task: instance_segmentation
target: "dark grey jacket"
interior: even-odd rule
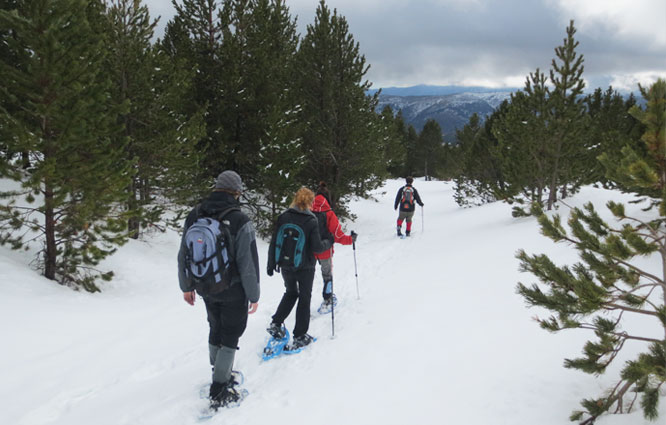
[[[251,221],[245,214],[239,210],[229,212],[223,219],[229,222],[229,228],[233,241],[233,251],[231,255],[235,263],[234,264],[231,285],[241,283],[247,298],[250,302],[255,303],[259,301],[260,291],[259,263],[254,229]],[[183,233],[200,217],[217,217],[222,212],[233,207],[239,208],[239,203],[232,195],[225,192],[212,192],[210,196],[197,207],[190,212],[185,221]],[[183,292],[188,292],[195,289],[193,284],[185,274],[185,253],[186,249],[183,236],[178,256],[178,274],[180,287]],[[223,296],[224,292],[220,294],[207,295],[206,297],[213,299]]]

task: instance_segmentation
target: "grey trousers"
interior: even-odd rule
[[[323,286],[322,295],[325,300],[329,298],[333,292],[332,284],[333,280],[332,263],[332,256],[327,259],[317,259],[321,267],[321,271],[323,282]]]

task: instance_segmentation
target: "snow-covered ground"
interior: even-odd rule
[[[249,396],[240,407],[223,411],[206,423],[254,425],[345,424],[550,425],[569,424],[568,417],[583,397],[596,397],[615,382],[621,363],[643,348],[639,343],[628,343],[623,358],[601,378],[562,368],[564,357],[578,357],[589,334],[580,330],[552,335],[540,329],[531,317],[544,311],[529,309],[515,292],[516,282],[533,283],[536,278],[519,272],[515,253],[520,247],[531,253],[548,253],[559,265],[576,261],[576,252],[565,245],[557,245],[540,235],[534,218],[513,219],[508,205],[499,203],[461,210],[452,200],[452,186],[446,182],[415,182],[425,204],[424,215],[417,209],[412,238],[396,239],[393,199],[403,181],[390,181],[376,194],[377,201],[359,199],[351,205],[359,220],[345,225],[359,234],[355,255],[358,268],[358,300],[353,247],[336,245],[334,261],[335,288],[339,301],[335,316],[335,338],[331,338],[331,317],[315,313],[321,298],[321,277],[316,276],[310,332],[319,340],[299,355],[262,362],[259,354],[267,338],[265,329],[283,292],[281,275],[262,276],[262,295],[258,312],[250,317],[234,366],[244,373]],[[171,232],[128,243],[103,264],[117,273],[101,294],[77,293],[47,281],[28,268],[34,252],[22,253],[0,247],[0,425],[60,425],[185,425],[197,422],[198,412],[206,403],[198,393],[210,380],[205,312],[201,299],[192,307],[183,302],[176,275],[177,233]],[[608,197],[621,198],[621,194],[587,187],[568,203],[578,206],[591,199],[607,217],[603,204]],[[638,413],[603,417],[599,425],[652,425]],[[267,243],[259,243],[261,264],[266,264]],[[666,418],[666,400],[662,398],[659,422]],[[645,259],[648,264],[659,270],[657,259]],[[293,327],[293,312],[286,325]]]

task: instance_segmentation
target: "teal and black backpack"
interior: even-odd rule
[[[275,262],[280,268],[297,269],[301,266],[303,258],[303,253],[306,239],[304,231],[300,226],[292,223],[287,223],[280,226],[276,235],[275,252]]]

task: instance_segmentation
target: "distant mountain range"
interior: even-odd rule
[[[480,87],[440,86],[419,85],[418,86],[399,88],[393,87],[381,89],[377,111],[379,112],[389,105],[396,114],[400,109],[406,123],[412,125],[419,133],[428,119],[433,119],[439,123],[446,141],[453,142],[455,138],[455,131],[468,123],[471,116],[476,113],[484,120],[490,114],[517,89],[512,88],[496,89]],[[372,90],[372,94],[378,90]]]
[[[424,85],[415,85],[417,86],[403,87],[389,87],[381,88],[381,95],[406,96],[438,96],[465,93],[492,93],[513,92],[519,90],[518,88],[493,88],[477,86],[446,86]],[[371,89],[367,92],[371,94],[376,93],[379,89]]]
[[[465,126],[473,114],[477,113],[483,121],[505,100],[510,98],[511,94],[522,89],[516,88],[503,88],[499,89],[486,87],[417,85],[410,87],[395,87],[381,88],[377,112],[381,112],[385,106],[390,106],[395,114],[401,109],[405,123],[412,125],[419,133],[428,119],[434,119],[440,124],[445,141],[450,143],[455,141],[455,132]],[[644,106],[645,102],[640,93],[633,93],[639,105]],[[367,92],[373,95],[379,89],[372,89]],[[625,98],[629,96],[630,92],[622,93]]]

